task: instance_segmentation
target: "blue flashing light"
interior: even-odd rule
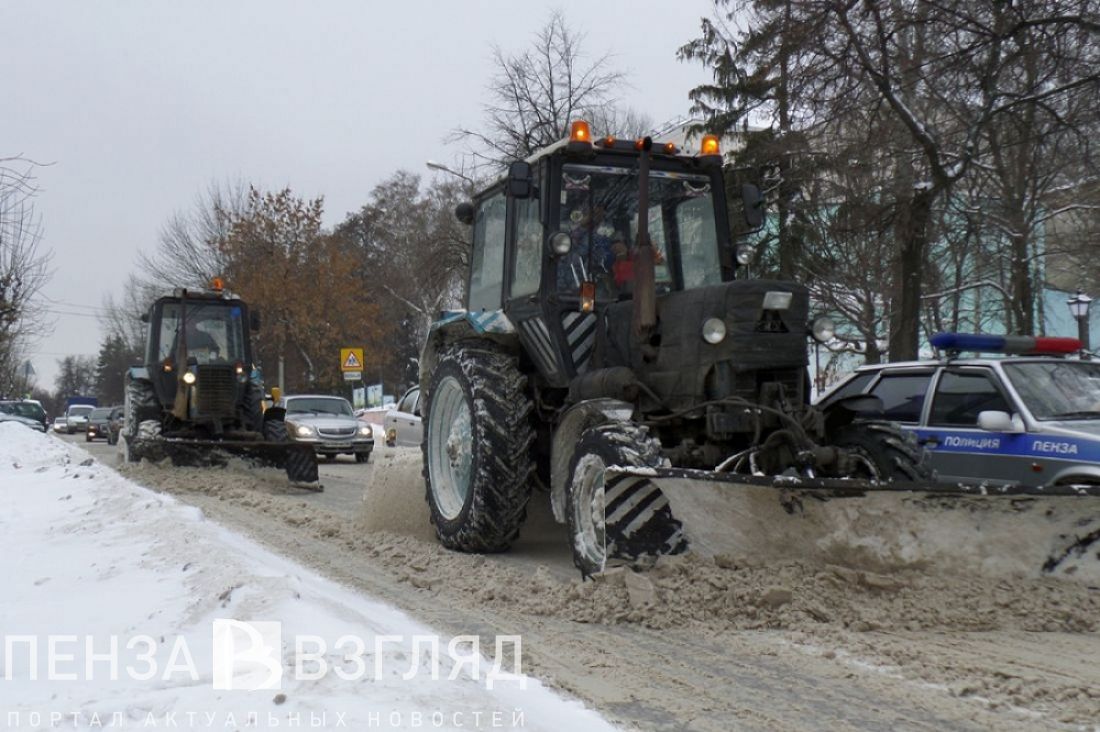
[[[1005,336],[976,334],[954,333],[937,333],[932,336],[930,340],[931,345],[936,349],[954,351],[995,352],[1003,352],[1005,348]]]

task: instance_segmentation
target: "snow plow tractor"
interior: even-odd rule
[[[252,366],[251,332],[259,329],[260,318],[216,280],[212,289],[199,291],[178,289],[171,295],[157,299],[142,318],[147,324],[144,364],[127,371],[124,418],[119,440],[121,458],[127,462],[171,460],[174,465],[221,465],[232,455],[256,464],[284,468],[292,483],[310,484],[318,481],[317,463],[312,446],[288,442],[281,408],[263,409],[264,390],[257,371]]]
[[[1039,568],[1083,553],[1080,537],[1100,528],[1097,512],[1083,525],[1079,508],[1036,511],[1057,535],[1020,553],[1016,519],[1027,501],[1059,503],[1052,495],[1098,494],[1095,486],[1040,489],[937,484],[916,437],[882,418],[880,399],[856,395],[818,411],[809,401],[808,338],[831,339],[831,321],[811,318],[808,290],[798,283],[749,278],[751,247],[738,241],[763,226],[763,200],[756,186],[726,184],[717,137],[703,136],[698,155],[652,140],[594,139],[585,122],[574,122],[570,137],[510,166],[505,176],[455,211],[473,232],[466,310],[445,312],[432,328],[421,359],[424,474],[431,519],[442,545],[470,553],[504,551],[517,538],[533,491],[548,491],[555,520],[567,524],[574,562],[585,577],[601,571],[611,562],[643,566],[664,554],[740,555],[767,551],[781,556],[842,562],[858,553],[880,568],[1007,553]],[[954,532],[930,549],[921,548],[902,518],[924,511],[926,534]],[[984,521],[999,528],[990,534],[973,529]],[[1009,499],[986,511],[992,493]],[[956,518],[943,520],[942,513],[959,508]]]

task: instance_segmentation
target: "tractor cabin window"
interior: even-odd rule
[[[468,302],[468,310],[498,310],[501,306],[503,280],[506,208],[504,195],[502,191],[480,202],[475,216],[471,273]]]
[[[510,292],[511,297],[520,297],[538,292],[540,279],[543,241],[539,201],[536,197],[524,199],[515,199],[514,204],[514,212],[516,219],[516,247],[514,272]]]

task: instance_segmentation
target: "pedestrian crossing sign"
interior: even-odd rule
[[[342,348],[340,352],[341,368],[342,372],[362,371],[364,362],[364,352],[363,348]]]

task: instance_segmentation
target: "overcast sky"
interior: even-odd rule
[[[45,247],[53,251],[55,275],[44,293],[56,319],[55,331],[31,353],[39,384],[52,389],[58,357],[69,353],[96,354],[101,334],[95,314],[107,293],[122,286],[139,250],[153,248],[162,225],[173,212],[186,209],[211,182],[240,180],[271,189],[288,185],[300,196],[324,196],[329,226],[366,202],[370,189],[400,168],[428,175],[424,160],[454,161],[458,150],[444,140],[453,126],[478,122],[490,71],[490,44],[521,50],[557,7],[572,27],[586,34],[585,49],[590,56],[613,52],[612,66],[627,73],[632,86],[621,89],[621,103],[662,122],[688,112],[687,90],[709,78],[701,66],[676,61],[675,49],[698,34],[701,17],[711,14],[711,0],[560,0],[553,2],[491,0],[382,2],[377,0],[125,1],[4,0],[0,6],[0,44],[5,56],[0,116],[0,157],[18,154],[53,165],[37,170],[42,188],[36,204],[43,221]]]

